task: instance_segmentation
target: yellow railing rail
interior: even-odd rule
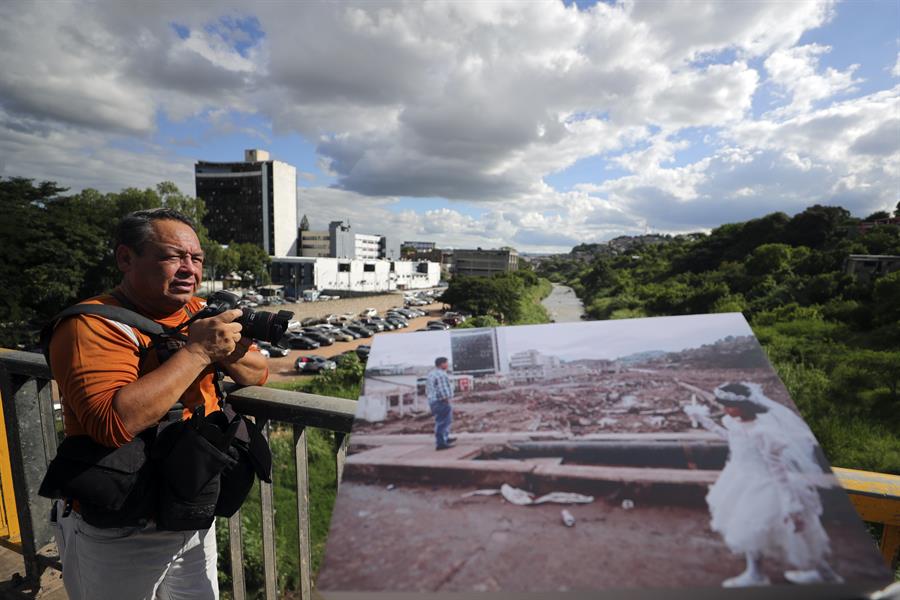
[[[847,491],[854,506],[864,521],[883,524],[883,530],[879,546],[884,558],[892,567],[896,568],[900,546],[900,476],[834,467],[834,471],[842,486]]]

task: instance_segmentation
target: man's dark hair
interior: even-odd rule
[[[436,367],[438,367],[442,364],[447,363],[449,362],[448,358],[444,357],[439,357],[435,359],[434,363]]]
[[[113,251],[120,245],[124,245],[139,253],[144,245],[153,235],[152,222],[159,220],[170,220],[179,221],[187,225],[196,232],[195,226],[192,220],[178,211],[168,208],[156,208],[154,209],[145,209],[132,212],[121,218],[116,227],[113,240]]]

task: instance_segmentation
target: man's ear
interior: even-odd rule
[[[131,248],[124,244],[119,244],[116,249],[115,256],[118,269],[122,272],[125,273],[131,270],[136,256],[135,252]]]

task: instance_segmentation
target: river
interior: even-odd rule
[[[547,309],[550,314],[551,319],[556,322],[572,322],[579,321],[584,313],[583,305],[581,301],[570,287],[554,283],[553,288],[550,294],[542,302],[543,306]]]

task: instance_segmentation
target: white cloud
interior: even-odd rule
[[[339,187],[301,187],[301,210],[322,225],[338,217],[460,247],[513,244],[532,249],[561,249],[575,240],[596,241],[649,227],[675,231],[753,216],[765,210],[795,210],[830,199],[861,211],[885,203],[898,188],[898,87],[858,97],[856,67],[826,68],[829,46],[798,43],[804,33],[835,18],[833,2],[668,2],[629,0],[580,10],[557,1],[396,3],[372,1],[351,3],[41,3],[0,5],[0,50],[6,58],[0,78],[0,174],[21,175],[110,190],[171,179],[192,191],[190,159],[177,158],[151,142],[160,113],[175,120],[198,116],[214,135],[251,132],[233,123],[234,112],[255,113],[273,126],[259,137],[298,133],[317,145],[319,170]],[[604,157],[626,173],[607,181],[603,172],[568,191],[552,189],[550,176],[594,155]],[[397,210],[397,197],[442,197],[467,203],[429,211]],[[781,105],[754,119],[750,110],[760,89],[783,99]],[[242,17],[256,17],[262,36],[256,39],[238,25]],[[702,148],[688,132],[697,126],[708,131]],[[891,73],[900,77],[900,56]],[[694,155],[688,165],[675,160]]]
[[[814,102],[832,97],[838,93],[851,91],[861,81],[852,77],[859,65],[852,65],[844,72],[829,67],[824,73],[819,74],[819,57],[831,51],[830,47],[814,44],[777,50],[765,60],[765,67],[769,73],[771,81],[791,96],[792,102],[780,111],[787,114],[809,111],[812,107]]]
[[[789,47],[797,42],[805,31],[821,26],[834,16],[834,0],[803,2],[724,2],[720,0],[705,0],[674,2],[660,2],[656,0],[625,0],[631,16],[649,27],[653,36],[661,40],[671,60],[690,60],[727,49],[733,49],[741,56],[759,56],[779,48]]]

